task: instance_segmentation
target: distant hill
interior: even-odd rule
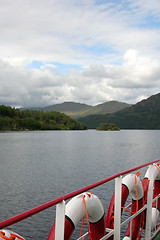
[[[108,114],[102,115],[103,114],[92,115],[82,118],[77,119],[86,124],[88,128],[96,128],[100,123],[104,123],[106,122],[110,123],[112,122],[122,129],[160,129],[160,93],[157,94],[150,97],[145,100],[143,100],[132,106],[116,112],[112,114]]]
[[[43,109],[44,112],[51,111],[55,111],[59,112],[64,113],[69,116],[75,118],[77,117],[75,116],[83,116],[83,113],[87,111],[91,108],[92,108],[92,106],[80,103],[70,102],[63,102],[65,103],[57,104],[45,107]]]
[[[84,117],[89,115],[102,114],[113,113],[120,110],[125,108],[131,106],[131,104],[115,101],[110,101],[105,103],[96,105],[97,106],[92,106],[84,104],[72,102],[65,102],[61,104],[52,105],[44,108],[43,109],[44,112],[49,111],[56,111],[64,113],[68,115],[73,118],[77,119],[81,117]]]
[[[113,101],[109,101],[102,104],[99,104],[95,106],[94,106],[88,110],[85,114],[86,116],[89,115],[102,114],[102,115],[110,113],[114,113],[127,107],[133,106],[130,104],[125,103],[123,102]]]

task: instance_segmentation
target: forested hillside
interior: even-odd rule
[[[62,113],[56,112],[47,112],[32,110],[27,110],[21,111],[17,109],[2,105],[0,107],[0,130],[52,130],[84,130],[87,128],[84,124],[77,121]]]
[[[114,123],[120,127],[122,129],[160,129],[160,93],[157,94],[152,96],[147,99],[140,102],[130,107],[117,112],[113,114],[100,115],[91,115],[84,118],[77,119],[80,121],[86,124],[88,128],[95,128],[101,123],[106,123],[104,122],[110,123]]]

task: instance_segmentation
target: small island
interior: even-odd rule
[[[117,124],[111,123],[100,123],[100,124],[96,129],[96,130],[105,131],[118,131],[121,129],[117,126],[115,125]]]

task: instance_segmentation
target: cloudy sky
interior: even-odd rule
[[[108,101],[115,100],[130,103],[135,103],[154,94],[160,92],[160,0],[13,0],[0,0],[0,105],[3,104],[18,107],[45,106],[68,101],[79,102],[94,105]]]

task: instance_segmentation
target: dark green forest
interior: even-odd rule
[[[103,131],[117,131],[121,129],[113,123],[100,123],[98,127],[97,126],[96,130]]]
[[[147,99],[137,103],[137,104],[131,106],[120,111],[111,114],[99,115],[101,114],[95,115],[90,115],[83,118],[79,118],[78,120],[86,124],[88,128],[95,129],[101,123],[113,123],[117,125],[120,129],[160,129],[160,93],[153,95]]]
[[[0,108],[0,130],[6,131],[7,130],[17,131],[22,130],[85,130],[87,129],[86,125],[77,121],[62,113],[57,112],[55,111],[47,112],[32,110],[24,110],[22,111],[18,109],[7,106],[1,105]]]

